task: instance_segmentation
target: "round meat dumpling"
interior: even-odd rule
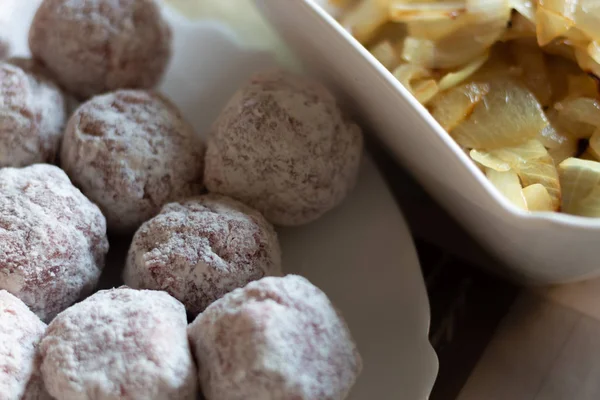
[[[51,400],[49,394],[45,391],[39,370],[38,345],[46,328],[45,324],[20,300],[5,290],[0,290],[0,392],[2,400]]]
[[[160,7],[152,0],[89,0],[81,1],[59,0],[44,0],[35,15],[29,33],[29,45],[32,55],[48,68],[58,83],[72,94],[84,99],[95,95],[122,88],[132,88],[149,89],[158,84],[168,64],[171,54],[171,30],[162,17]]]
[[[197,393],[196,369],[191,353],[186,333],[187,319],[183,305],[166,293],[158,291],[136,290],[124,287],[115,289],[100,291],[58,315],[49,325],[40,346],[42,376],[48,392],[57,399],[78,399],[101,400],[109,399],[130,400],[195,400]]]
[[[347,325],[323,292],[302,277],[290,275],[283,278],[269,277],[251,283],[226,295],[209,306],[188,328],[191,345],[198,362],[200,383],[206,398],[212,400],[244,400],[249,399],[340,400],[346,398],[362,368],[362,362]]]
[[[273,224],[293,226],[311,222],[339,204],[353,187],[357,177],[363,146],[361,129],[344,117],[335,99],[325,87],[310,79],[280,71],[257,74],[233,96],[215,123],[207,144],[205,175],[205,183],[209,191],[226,195],[239,200],[258,210]]]
[[[139,90],[122,90],[95,97],[80,106],[68,122],[61,150],[61,166],[83,193],[98,205],[106,217],[109,230],[121,233],[132,233],[144,222],[156,215],[165,203],[201,193],[202,185],[204,145],[195,134],[192,126],[184,119],[175,105],[157,93]]]
[[[37,163],[54,163],[57,154],[67,118],[66,101],[60,89],[27,60],[0,61],[0,167],[22,167]]]
[[[184,304],[188,312],[195,315],[201,312],[210,304],[230,291],[265,276],[281,274],[281,254],[276,232],[260,213],[232,199],[218,195],[210,194],[166,205],[157,216],[143,224],[134,236],[128,255],[124,276],[125,284],[137,288],[165,290]]]
[[[19,298],[44,321],[49,321],[58,313],[94,290],[103,267],[108,249],[105,219],[98,207],[88,200],[70,181],[66,174],[57,167],[45,164],[38,164],[23,168],[0,168],[0,289],[6,290]]]

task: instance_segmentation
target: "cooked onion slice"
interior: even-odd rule
[[[371,48],[370,51],[377,60],[381,62],[381,64],[389,70],[391,70],[395,68],[399,65],[400,61],[399,57],[392,43],[388,39],[380,42]]]
[[[600,126],[600,102],[596,99],[585,97],[579,97],[577,98],[567,98],[560,102],[555,103],[554,107],[558,112],[557,120],[561,127],[569,130],[569,132],[579,138],[588,138],[591,133],[590,128]],[[584,127],[576,125],[577,123],[590,125],[588,129]],[[576,130],[572,128],[578,128]]]
[[[536,17],[536,32],[538,43],[541,47],[547,45],[555,39],[564,35],[574,26],[574,21],[562,15],[547,9],[542,6],[537,8]]]
[[[554,161],[554,164],[557,165],[565,159],[576,155],[578,148],[578,139],[558,128],[558,126],[553,125],[556,118],[556,111],[552,110],[551,114],[547,114],[551,124],[546,127],[537,138],[548,150],[548,152]]]
[[[424,0],[418,1],[390,0],[389,11],[390,19],[397,22],[424,21],[453,20],[467,11],[466,5],[466,1],[428,1]]]
[[[519,178],[516,172],[512,171],[499,172],[493,169],[486,169],[486,175],[492,184],[513,204],[520,209],[527,210],[527,205]]]
[[[491,169],[498,170],[504,170],[507,166],[518,174],[524,186],[527,186],[538,183],[544,186],[552,199],[553,209],[556,210],[560,207],[561,190],[557,172],[553,159],[542,144],[537,140],[531,140],[520,146],[503,148],[490,151],[471,151],[471,157],[481,164]]]
[[[402,58],[408,62],[430,68],[452,69],[459,68],[486,53],[489,49],[502,35],[510,18],[510,6],[507,0],[466,0],[466,14],[462,14],[451,23],[444,27],[447,31],[446,35],[433,38],[429,35],[425,36],[415,36],[416,22],[409,29],[409,37],[405,39],[404,48]],[[424,21],[428,23],[431,27],[431,21]]]
[[[434,79],[429,79],[431,76],[428,70],[419,66],[409,64],[399,65],[394,72],[394,76],[411,92],[420,103],[425,104],[437,94],[438,90],[437,84]]]
[[[540,105],[534,95],[524,86],[512,79],[503,77],[499,77],[489,82],[490,89],[481,102],[476,105],[470,117],[454,128],[450,134],[462,147],[491,150],[509,146],[515,146],[523,143],[530,139],[536,138],[549,123]]]
[[[536,97],[543,106],[547,106],[550,104],[552,95],[552,87],[549,80],[549,76],[545,60],[545,56],[538,46],[523,40],[516,40],[511,43],[512,54],[517,64],[523,67],[523,81]]]
[[[495,155],[489,152],[481,151],[475,150],[477,149],[472,149],[469,153],[470,157],[477,163],[487,168],[492,169],[499,172],[506,172],[511,170],[511,164],[499,158]]]
[[[510,0],[510,4],[511,8],[517,10],[518,14],[524,17],[533,24],[536,20],[536,11],[537,5],[535,0]]]
[[[563,190],[562,211],[567,213],[584,216],[595,217],[600,216],[600,162],[585,160],[574,158],[569,158],[561,163],[558,168],[561,184]]]
[[[592,40],[596,41],[600,41],[600,3],[596,0],[580,0],[576,1],[570,0],[569,1],[565,0],[566,3],[570,3],[571,7],[574,8],[576,27]]]
[[[417,21],[407,22],[406,25],[408,36],[411,37],[436,41],[448,36],[469,22],[467,18],[460,18],[456,19],[451,19],[435,21]]]
[[[554,211],[552,200],[547,190],[543,185],[539,184],[534,184],[523,188],[523,193],[526,201],[527,207],[530,211]]]
[[[433,98],[428,105],[428,109],[433,116],[447,132],[450,132],[463,121],[470,116],[474,109],[489,91],[489,85],[485,83],[473,83],[465,84],[440,93]]]
[[[374,37],[380,27],[381,27],[389,20],[389,13],[387,0],[362,0],[353,7],[344,13],[340,21],[341,25],[347,30],[361,43],[365,44]]]
[[[489,55],[486,53],[481,56],[476,58],[471,62],[461,69],[457,71],[446,74],[438,83],[439,90],[442,91],[446,90],[458,85],[466,80],[478,70],[487,60]]]

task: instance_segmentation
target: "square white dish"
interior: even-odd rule
[[[600,239],[600,220],[555,213],[530,213],[517,209],[498,193],[462,150],[431,116],[392,75],[318,4],[327,0],[302,0],[286,1],[274,0],[256,0],[263,13],[302,60],[311,60],[305,65],[309,70],[338,90],[359,113],[395,156],[444,207],[479,241],[505,264],[506,268],[501,271],[522,282],[530,284],[562,283],[600,275],[596,246]]]
[[[426,399],[431,391],[438,369],[437,358],[428,340],[430,314],[426,291],[414,246],[407,227],[394,199],[379,172],[369,158],[365,156],[357,186],[343,204],[316,222],[300,228],[278,229],[283,254],[284,272],[304,275],[327,293],[346,318],[363,358],[364,369],[349,399],[414,400]],[[185,18],[169,7],[165,7],[165,16],[173,28],[174,56],[160,89],[175,102],[200,135],[205,135],[225,103],[237,88],[254,72],[278,65],[266,46],[248,47],[225,22],[219,19],[193,21]],[[26,38],[28,22],[39,0],[0,0],[13,2],[11,19],[18,28],[10,30],[15,55],[28,56]],[[122,284],[120,276],[129,241],[112,238],[109,261],[101,279],[101,289]],[[191,1],[185,0],[186,6],[191,9]],[[206,9],[207,0],[199,0]],[[216,6],[221,0],[211,0]]]

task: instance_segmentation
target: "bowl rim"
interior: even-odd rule
[[[313,14],[320,19],[325,22],[357,52],[368,62],[378,78],[383,80],[407,103],[412,107],[412,111],[418,115],[426,124],[436,140],[443,143],[458,159],[461,167],[483,187],[484,191],[492,200],[496,210],[511,218],[525,221],[529,224],[566,227],[580,229],[591,229],[600,231],[600,218],[578,216],[559,212],[532,212],[523,210],[515,206],[498,191],[475,164],[421,103],[396,79],[390,71],[386,68],[357,40],[316,0],[302,0]]]

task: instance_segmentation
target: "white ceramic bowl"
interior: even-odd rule
[[[600,220],[555,213],[529,213],[518,209],[511,204],[492,186],[481,172],[427,111],[394,77],[314,0],[255,0],[262,11],[302,60],[308,61],[305,68],[327,82],[344,96],[397,158],[442,205],[476,238],[505,264],[506,268],[501,271],[522,282],[532,284],[562,283],[600,275]]]

